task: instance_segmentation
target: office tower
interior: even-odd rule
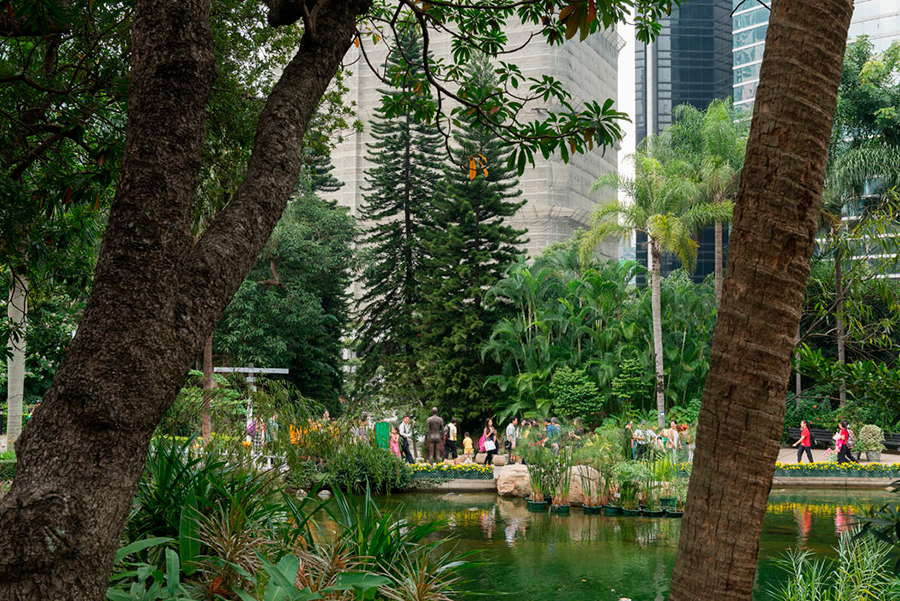
[[[672,110],[680,104],[689,104],[704,110],[713,99],[730,97],[732,90],[732,23],[730,15],[733,0],[691,0],[678,7],[673,7],[671,16],[663,21],[661,31],[656,41],[649,45],[637,42],[635,57],[636,108],[635,113],[636,135],[638,142],[649,135],[659,135],[672,121]],[[693,273],[694,280],[700,282],[715,269],[714,260],[715,250],[714,231],[710,228],[698,233],[699,248],[697,265]],[[642,265],[647,266],[646,235],[638,233],[636,237],[636,258]],[[680,262],[675,258],[664,254],[661,265],[662,273],[666,274],[679,267]],[[722,244],[727,247],[727,230]]]
[[[734,55],[733,60],[733,82],[735,107],[751,111],[759,79],[759,71],[762,60],[769,15],[770,0],[732,0],[734,9],[733,22]],[[862,36],[868,36],[876,52],[883,52],[895,41],[900,41],[900,2],[896,0],[855,0],[854,11],[848,34],[851,42]]]
[[[566,165],[556,156],[544,161],[538,154],[535,169],[528,167],[520,178],[520,187],[527,202],[510,221],[513,227],[528,230],[526,250],[529,255],[537,254],[550,243],[567,240],[579,228],[586,229],[592,208],[598,202],[608,201],[614,196],[609,191],[590,194],[590,186],[597,177],[617,170],[617,148],[594,149],[583,155],[574,155]],[[573,39],[560,46],[548,47],[539,36],[515,54],[504,56],[502,60],[517,64],[526,78],[549,74],[561,81],[574,98],[572,104],[577,108],[580,101],[603,101],[617,98],[617,75],[618,53],[624,43],[614,30],[589,36],[583,43]],[[372,140],[365,126],[363,131],[351,133],[333,152],[334,176],[346,184],[339,192],[327,195],[356,214],[365,194],[366,144]],[[347,99],[356,103],[358,117],[364,125],[373,117],[381,96],[379,90],[385,87],[365,64],[360,49],[352,46],[344,62],[353,65],[352,74],[346,81],[350,89]],[[509,48],[516,48],[527,39],[532,31],[513,19],[508,24]],[[450,41],[445,38],[432,38],[432,51],[435,58],[450,60]],[[383,63],[385,56],[384,43],[367,48],[369,59],[376,65]],[[605,258],[618,258],[616,241],[609,241],[599,246],[598,253]],[[538,119],[556,107],[537,104],[527,110]]]

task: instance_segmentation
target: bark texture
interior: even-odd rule
[[[648,250],[651,260],[651,304],[653,328],[653,335],[655,366],[655,391],[656,395],[658,428],[661,429],[665,427],[665,417],[664,364],[661,316],[661,252],[656,242],[650,237],[648,244]]]
[[[17,444],[18,472],[11,489],[0,504],[0,599],[103,600],[115,550],[136,489],[150,439],[161,416],[174,400],[185,374],[279,218],[300,171],[302,134],[354,37],[356,16],[368,10],[367,0],[332,3],[317,16],[320,39],[307,34],[269,98],[259,121],[255,146],[243,185],[196,245],[189,229],[201,161],[205,106],[216,73],[209,18],[210,0],[137,0],[133,19],[132,70],[126,143],[120,179],[96,269],[94,287],[78,331],[47,395]]]
[[[23,404],[27,338],[27,307],[28,281],[24,275],[13,273],[7,308],[7,314],[10,326],[14,330],[7,342],[7,348],[9,355],[7,362],[7,425],[6,430],[9,444],[12,445],[21,434],[23,421]]]
[[[714,258],[715,264],[715,287],[717,300],[721,300],[721,296],[723,280],[723,226],[722,222],[717,220],[714,224],[715,248]]]
[[[211,333],[205,341],[203,351],[203,381],[202,385],[203,391],[201,418],[201,436],[204,443],[208,443],[211,436],[211,407],[212,391],[216,386],[214,378],[213,357],[213,336]]]
[[[774,0],[749,141],[734,218],[721,304],[713,342],[711,364],[703,399],[691,482],[669,601],[751,601],[762,521],[771,485],[784,414],[784,399],[801,311],[801,304],[818,222],[831,130],[849,23],[853,8],[853,0]]]

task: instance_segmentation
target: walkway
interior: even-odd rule
[[[791,447],[781,447],[777,461],[783,463],[797,463],[797,448]],[[893,451],[882,452],[881,459],[879,463],[888,464],[900,463],[900,454]],[[815,462],[824,462],[825,449],[812,448],[813,458]],[[803,463],[807,463],[806,455],[804,453]],[[865,458],[863,453],[863,460]]]

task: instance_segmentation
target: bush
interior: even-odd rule
[[[550,393],[553,403],[553,408],[560,416],[568,418],[580,418],[588,422],[597,421],[604,408],[604,401],[596,384],[584,370],[574,371],[567,367],[554,371],[550,385]]]
[[[877,452],[883,451],[886,447],[882,444],[884,441],[884,436],[881,428],[876,425],[869,424],[862,427],[858,435],[854,451],[859,452],[866,452],[870,451]]]
[[[385,493],[406,488],[410,485],[412,478],[411,470],[406,463],[391,452],[371,445],[358,444],[344,446],[332,457],[328,458],[324,467],[327,473],[326,481],[330,486],[353,492],[364,492],[367,487],[374,493]]]

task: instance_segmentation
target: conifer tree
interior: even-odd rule
[[[362,278],[364,293],[360,301],[360,323],[358,333],[358,351],[361,358],[359,380],[389,387],[391,396],[398,400],[416,400],[417,381],[414,349],[421,298],[420,271],[422,264],[421,236],[430,221],[430,214],[441,173],[440,153],[443,139],[435,127],[417,118],[427,104],[434,102],[425,91],[423,66],[410,61],[422,56],[421,41],[416,33],[410,29],[387,59],[386,77],[394,84],[394,88],[382,90],[382,102],[371,125],[373,141],[369,146],[367,159],[374,165],[365,175],[368,186],[360,212],[361,220],[368,225],[362,242],[366,248]]]
[[[435,201],[434,223],[425,240],[426,258],[422,279],[424,296],[420,342],[419,365],[428,399],[446,412],[469,421],[487,417],[497,395],[484,388],[485,378],[497,369],[482,362],[480,349],[489,338],[492,326],[501,316],[501,307],[484,303],[484,295],[503,275],[521,252],[524,231],[511,227],[506,221],[524,204],[514,172],[508,168],[509,153],[500,139],[462,114],[451,161],[445,164],[443,192]],[[474,64],[465,93],[471,97],[492,94],[497,86],[489,63],[486,59]]]

